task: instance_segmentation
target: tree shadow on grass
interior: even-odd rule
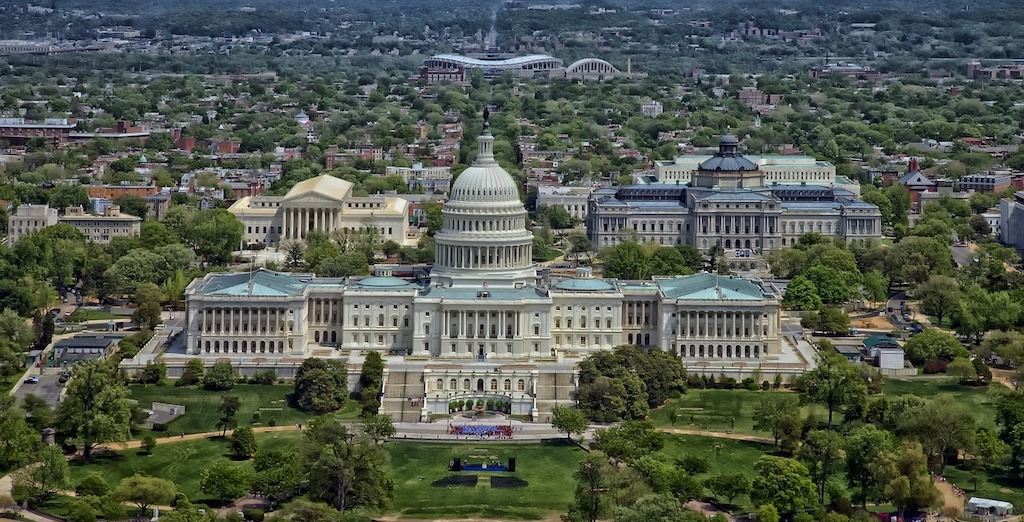
[[[449,476],[432,482],[430,486],[437,487],[445,487],[449,488],[454,487],[476,487],[478,480],[478,475],[449,475]]]

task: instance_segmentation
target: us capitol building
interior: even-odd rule
[[[541,278],[532,259],[533,237],[516,182],[493,158],[493,138],[485,125],[476,161],[455,180],[443,211],[443,227],[436,235],[436,258],[429,285],[421,286],[393,276],[382,266],[372,277],[342,279],[264,270],[242,273],[212,273],[194,281],[186,290],[187,310],[184,351],[179,362],[198,356],[209,364],[226,358],[244,373],[274,367],[282,376],[308,356],[347,359],[354,377],[365,353],[379,351],[387,361],[381,410],[402,421],[429,420],[431,414],[448,414],[450,401],[468,399],[499,399],[512,402],[512,413],[547,422],[555,405],[571,405],[578,380],[577,364],[587,355],[623,344],[656,347],[675,353],[690,372],[737,377],[799,374],[806,365],[782,336],[780,325],[780,295],[761,281],[706,274],[631,282],[594,278],[586,267],[573,278]]]

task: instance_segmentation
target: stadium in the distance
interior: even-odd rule
[[[508,72],[517,78],[566,78],[598,80],[625,77],[646,76],[631,72],[631,66],[627,62],[627,70],[623,72],[608,62],[597,58],[587,58],[576,61],[565,67],[562,60],[551,56],[540,54],[517,56],[494,54],[467,56],[452,54],[437,54],[424,61],[420,71],[420,78],[428,83],[446,82],[459,83],[467,81],[467,71],[477,69],[482,71],[485,77],[500,76]]]

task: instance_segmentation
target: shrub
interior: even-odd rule
[[[736,379],[730,377],[726,377],[722,382],[722,388],[727,389],[734,389],[737,387],[737,383]]]
[[[252,421],[253,423],[257,423],[261,422],[262,418],[262,412],[258,410],[253,413],[252,417]]]
[[[75,489],[76,494],[81,497],[84,496],[93,496],[100,497],[106,495],[110,489],[108,484],[102,476],[98,473],[93,472],[84,478]]]
[[[699,375],[691,374],[687,376],[687,387],[695,389],[703,389],[706,385],[706,381]]]
[[[250,381],[254,384],[271,385],[275,383],[277,379],[277,376],[274,370],[267,370],[263,371],[259,371],[255,372]]]
[[[163,423],[154,423],[152,429],[154,431],[161,432],[165,432],[169,429],[168,428],[167,424]]]
[[[761,384],[761,389],[767,391],[765,390],[769,390],[771,386],[770,382],[768,380],[764,380]]]
[[[273,417],[272,417],[268,420],[267,424],[272,427],[277,425],[277,422],[275,418]]]
[[[67,519],[73,522],[95,522],[100,514],[97,509],[93,507],[91,503],[85,499],[73,499],[66,508],[66,513]]]
[[[782,383],[782,379],[781,374],[776,374],[772,385],[773,389],[779,389]]]
[[[183,374],[176,383],[177,386],[185,386],[198,384],[204,377],[205,370],[202,359],[195,358],[190,360],[187,364]]]
[[[97,507],[105,520],[124,520],[128,519],[128,507],[122,504],[120,499],[114,497],[108,494],[100,499]]]
[[[264,511],[260,509],[244,509],[242,512],[245,520],[251,522],[262,522],[265,516]]]
[[[148,453],[152,453],[153,449],[157,444],[157,440],[151,435],[147,435],[142,439],[141,444],[142,449]]]
[[[184,506],[189,504],[188,498],[185,494],[181,492],[177,492],[174,499],[171,504],[171,507],[178,507],[179,505]]]
[[[742,387],[747,390],[753,391],[759,389],[754,379],[749,377],[742,380]]]
[[[925,363],[923,370],[924,374],[932,374],[945,373],[948,365],[947,361],[936,359],[937,360],[932,360]]]

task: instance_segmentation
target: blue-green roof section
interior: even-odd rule
[[[581,292],[600,292],[615,291],[615,285],[599,279],[577,278],[572,278],[560,281],[554,285],[555,289],[568,291]]]
[[[353,281],[351,286],[355,289],[388,289],[411,288],[418,288],[418,286],[403,279],[391,276],[372,276]]]
[[[702,273],[688,276],[655,279],[664,296],[675,299],[702,300],[760,300],[766,297],[760,286],[751,281],[746,279]]]
[[[200,294],[208,296],[245,296],[268,297],[283,297],[301,294],[312,276],[311,274],[287,274],[261,269],[253,272],[235,273],[220,273],[214,274],[197,290]]]

